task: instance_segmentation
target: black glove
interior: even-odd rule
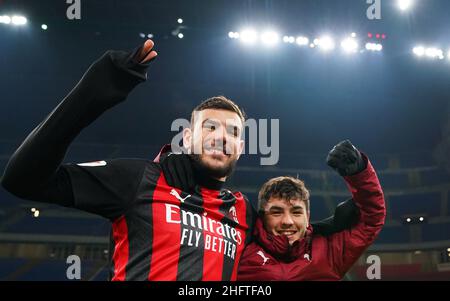
[[[329,153],[326,160],[328,165],[332,168],[336,170],[341,176],[349,176],[354,175],[366,169],[367,165],[361,154],[352,144],[349,140],[345,140],[336,145]]]
[[[160,161],[160,165],[167,183],[170,186],[181,189],[182,191],[189,192],[194,189],[196,184],[194,176],[193,165],[190,156],[186,154],[179,154],[169,153],[166,155],[161,157]]]
[[[314,234],[318,234],[320,235],[327,236],[344,230],[349,229],[356,224],[359,219],[359,215],[360,213],[359,209],[354,202],[352,198],[341,203],[336,207],[334,215],[326,219],[316,222],[311,223],[314,230]]]

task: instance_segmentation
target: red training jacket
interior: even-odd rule
[[[306,236],[290,246],[287,237],[281,236],[275,236],[265,231],[261,220],[258,219],[254,233],[254,241],[246,247],[240,261],[237,280],[246,281],[271,281],[284,280],[289,281],[312,280],[340,280],[368,247],[375,239],[381,230],[386,217],[385,202],[382,189],[375,171],[369,160],[364,156],[367,161],[367,169],[356,175],[344,177],[348,187],[352,194],[353,198],[360,210],[360,218],[358,222],[352,229],[339,232],[327,237],[315,235],[311,226],[307,230]]]

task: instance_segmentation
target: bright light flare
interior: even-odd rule
[[[11,17],[6,15],[2,16],[0,16],[0,23],[6,24],[10,24],[11,22]]]
[[[251,29],[247,29],[242,31],[241,31],[239,35],[242,42],[246,44],[253,44],[255,43],[257,39],[257,32]]]
[[[325,36],[318,39],[318,45],[322,50],[326,51],[333,50],[335,47],[335,43],[333,39],[327,36]],[[315,41],[314,44],[316,44]]]
[[[348,53],[352,53],[357,52],[359,46],[357,41],[353,38],[346,38],[341,42],[341,46],[344,51]]]
[[[261,34],[261,41],[264,45],[268,46],[272,46],[276,45],[279,41],[279,36],[276,32],[272,31],[266,31]]]
[[[305,46],[309,44],[309,40],[308,38],[303,36],[300,36],[296,38],[296,43],[301,46]]]
[[[418,46],[413,48],[413,53],[418,56],[421,57],[424,55],[425,55],[425,48],[421,46]]]
[[[379,52],[382,51],[383,47],[382,44],[374,43],[366,43],[365,47],[366,49],[366,50]]]
[[[27,24],[27,18],[23,16],[14,16],[11,18],[11,22],[14,26],[15,25],[19,26]]]
[[[397,0],[399,9],[403,11],[405,11],[411,8],[411,7],[413,3],[413,1],[411,0]]]

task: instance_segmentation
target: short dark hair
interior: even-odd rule
[[[294,199],[298,199],[304,201],[308,215],[310,210],[310,205],[309,200],[310,194],[303,181],[302,180],[287,176],[280,176],[282,177],[273,178],[264,183],[259,192],[258,199],[258,209],[260,213],[263,210],[268,201],[273,197],[282,199],[288,201]]]
[[[245,113],[238,105],[231,100],[223,96],[215,96],[205,100],[196,107],[194,109],[191,114],[191,125],[194,121],[194,113],[208,109],[224,110],[233,112],[237,114],[240,118],[243,126],[246,118]]]

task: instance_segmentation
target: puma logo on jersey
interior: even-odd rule
[[[181,197],[175,189],[172,189],[170,193],[170,194],[174,196],[182,203],[184,203],[184,201],[188,198],[192,196],[190,194],[184,198]]]
[[[257,252],[258,253],[256,254],[261,256],[263,260],[263,264],[261,265],[265,265],[265,264],[269,259],[269,258],[265,256],[263,252],[261,250]]]

